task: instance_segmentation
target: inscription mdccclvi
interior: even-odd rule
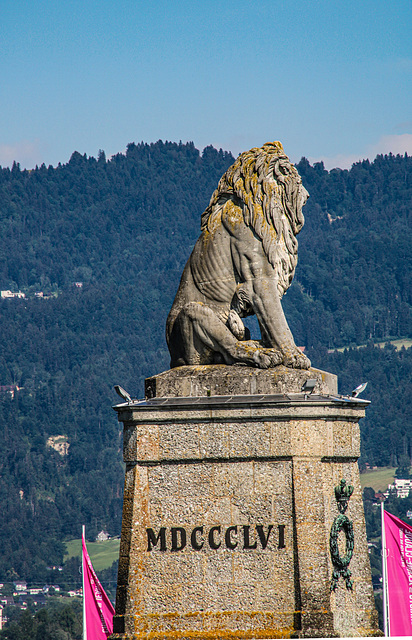
[[[210,527],[196,526],[189,532],[183,527],[160,528],[157,532],[152,528],[146,528],[147,542],[147,552],[157,549],[162,552],[170,551],[177,552],[189,547],[196,551],[206,548],[216,550],[222,547],[231,550],[240,549],[247,550],[266,550],[270,537],[273,541],[275,534],[275,525],[234,525],[227,527],[217,525]],[[277,525],[277,549],[285,549],[285,525]]]

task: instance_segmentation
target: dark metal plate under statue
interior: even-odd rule
[[[264,370],[242,366],[183,366],[147,380],[150,400],[119,404],[115,408],[124,427],[124,453],[126,476],[118,584],[113,640],[191,638],[203,639],[358,636],[380,635],[374,603],[357,460],[359,456],[359,419],[363,416],[367,401],[336,396],[336,376],[317,370],[294,370],[283,367]],[[316,386],[310,396],[300,392],[305,379],[316,379]],[[241,394],[228,394],[228,389],[238,389]]]

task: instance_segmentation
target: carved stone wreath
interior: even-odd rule
[[[344,513],[347,509],[348,503],[354,488],[350,485],[346,485],[346,481],[342,479],[339,485],[335,489],[335,496],[338,508],[341,513],[336,517],[332,525],[330,533],[330,553],[334,569],[333,571],[330,590],[336,591],[340,575],[344,579],[348,590],[352,590],[353,586],[353,582],[351,579],[351,573],[348,567],[353,555],[354,545],[354,539],[353,524]],[[338,538],[340,531],[344,532],[346,540],[346,547],[345,554],[342,558],[339,551]]]

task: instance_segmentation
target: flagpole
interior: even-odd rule
[[[381,517],[382,539],[382,568],[383,590],[383,611],[384,633],[385,637],[389,637],[390,633],[389,608],[389,604],[387,588],[387,559],[386,538],[384,516],[384,503],[382,500],[381,505]]]
[[[82,561],[82,585],[83,607],[83,640],[87,640],[86,616],[86,611],[85,590],[85,577],[84,564],[85,562],[83,550],[83,540],[85,540],[85,525],[82,525],[82,555],[81,553]]]

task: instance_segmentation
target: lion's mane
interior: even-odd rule
[[[245,224],[253,229],[262,242],[263,249],[268,260],[277,272],[279,293],[281,297],[291,283],[297,263],[297,235],[303,226],[304,220],[299,194],[300,179],[299,174],[286,155],[280,142],[267,143],[261,148],[255,148],[241,154],[221,178],[206,210],[202,215],[201,224],[202,231],[207,230],[212,221],[221,214],[224,205],[229,199],[242,209]]]

